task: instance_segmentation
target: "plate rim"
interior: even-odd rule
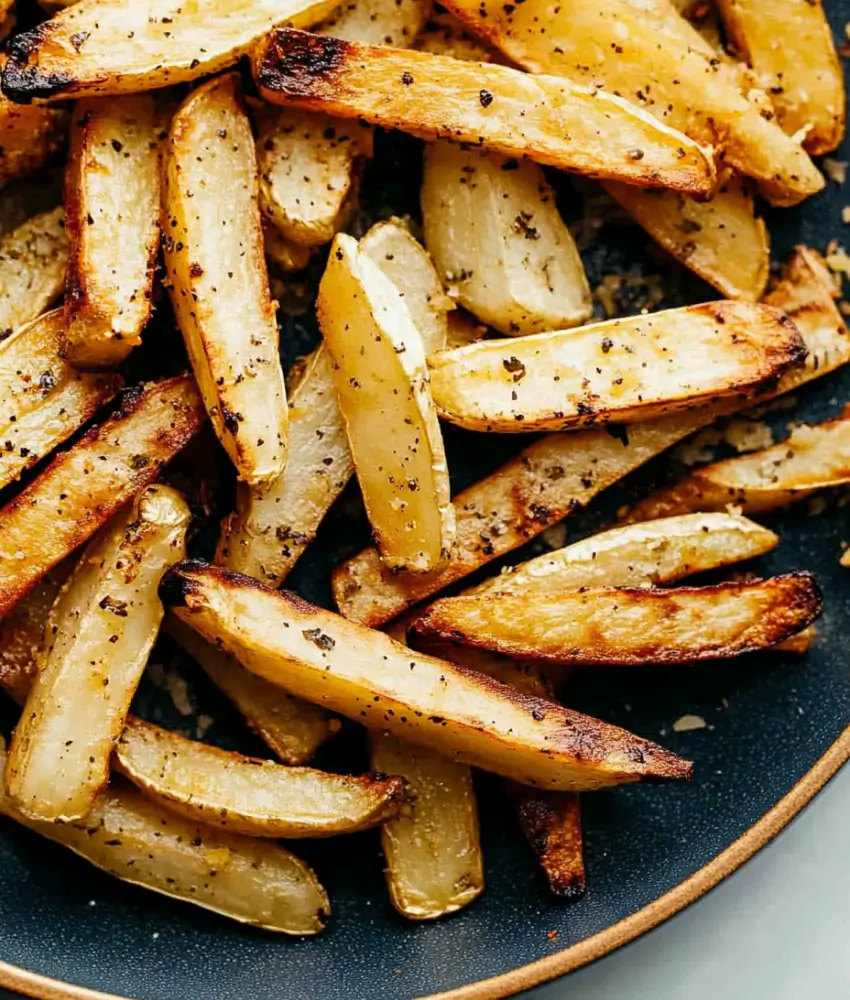
[[[418,1000],[500,1000],[559,977],[596,960],[641,936],[695,901],[738,869],[776,836],[816,795],[850,758],[850,725],[848,725],[824,753],[780,800],[736,840],[696,872],[651,903],[615,924],[561,951],[503,974],[443,992],[419,996]],[[67,983],[0,961],[0,986],[36,1000],[127,1000],[131,999]]]

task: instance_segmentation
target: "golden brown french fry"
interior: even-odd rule
[[[555,195],[538,164],[442,142],[427,145],[421,197],[425,241],[438,266],[440,276],[458,302],[484,322],[509,335],[537,333],[577,325],[592,315],[590,291],[576,244],[557,210]]]
[[[670,254],[729,298],[756,302],[763,294],[769,274],[770,252],[768,232],[763,220],[755,214],[753,197],[740,177],[734,174],[721,184],[710,200],[700,201],[677,192],[649,191],[612,181],[604,182],[605,190]]]
[[[341,233],[335,238],[319,290],[316,310],[332,365],[335,388],[366,510],[384,560],[389,567],[426,573],[446,560],[454,537],[454,518],[443,442],[429,388],[423,341],[410,312],[395,286],[354,239]]]
[[[337,10],[313,29],[318,34],[374,45],[389,45],[403,48],[411,45],[428,19],[433,7],[433,0],[344,0]]]
[[[64,224],[64,211],[61,207],[32,217],[0,239],[0,333],[6,338],[19,327],[35,319],[62,294],[68,250]]]
[[[182,496],[167,486],[149,486],[90,542],[51,609],[40,666],[14,735],[7,760],[6,787],[17,809],[30,819],[66,822],[86,816],[108,780],[112,752],[125,725],[131,701],[159,631],[164,610],[156,592],[162,574],[171,564],[185,557],[185,538],[191,512]]]
[[[722,147],[725,164],[765,183],[770,199],[777,204],[793,204],[823,188],[824,180],[803,149],[740,92],[737,68],[718,58],[716,52],[667,0],[572,0],[555,8],[545,0],[503,5],[492,0],[447,0],[446,7],[471,30],[505,52],[513,61],[534,73],[560,75],[621,95],[697,141]]]
[[[0,187],[16,177],[32,172],[47,164],[64,143],[68,124],[68,114],[64,110],[34,106],[27,107],[16,103],[0,93],[0,143],[4,154],[0,159]],[[5,68],[5,57],[0,57],[0,67]]]
[[[268,484],[284,469],[288,426],[285,386],[278,353],[278,329],[269,290],[258,205],[258,180],[253,134],[239,95],[238,75],[230,74],[211,80],[191,93],[173,118],[166,151],[163,220],[164,257],[170,281],[169,292],[193,368],[216,433],[231,458],[241,479],[258,487]]]
[[[218,831],[186,820],[154,804],[137,791],[122,786],[105,789],[86,819],[66,824],[30,820],[20,813],[4,790],[0,789],[0,813],[28,828],[67,847],[97,867],[123,880],[208,909],[227,917],[268,930],[295,935],[312,935],[322,930],[330,909],[326,893],[309,867],[288,852],[271,843]],[[5,763],[5,753],[0,753],[0,763]]]
[[[486,341],[428,357],[432,393],[440,418],[472,430],[508,433],[562,430],[612,421],[629,423],[737,395],[755,392],[806,358],[802,338],[784,314],[768,306],[727,300],[586,325],[580,329],[539,334],[510,341]]]
[[[85,370],[107,368],[120,364],[141,340],[141,332],[150,317],[154,272],[160,244],[160,141],[162,134],[154,99],[149,94],[77,102],[73,111],[69,162],[66,170],[65,201],[69,251],[65,304],[67,351],[72,363]]]
[[[769,94],[783,129],[790,135],[802,135],[802,145],[814,156],[834,150],[843,140],[845,121],[845,99],[843,73],[836,51],[832,33],[820,0],[774,0],[768,5],[753,0],[719,0],[718,5],[726,31],[736,54],[752,68],[759,82]]]
[[[16,35],[11,41],[9,57],[2,76],[2,90],[9,99],[26,104],[34,100],[51,101],[146,91],[194,80],[235,64],[267,30],[284,22],[308,28],[336,7],[336,0],[216,0],[202,4],[180,0],[79,0],[36,28]]]
[[[358,44],[279,27],[258,43],[253,53],[254,73],[261,95],[270,102],[291,105],[343,117],[361,118],[383,127],[399,129],[430,139],[444,138],[474,143],[509,156],[525,156],[560,168],[652,186],[708,194],[716,181],[711,152],[621,99],[554,76],[533,78],[508,67],[466,62],[427,53]]]
[[[246,668],[298,695],[319,702],[372,728],[378,728],[525,783],[563,790],[578,790],[643,779],[668,780],[689,777],[691,765],[662,748],[625,731],[542,700],[520,695],[484,676],[414,652],[386,636],[311,605],[288,591],[273,591],[247,577],[196,561],[187,561],[168,572],[161,586],[161,597],[184,622],[237,657]]]
[[[427,608],[410,626],[412,636],[450,640],[508,655],[556,663],[600,665],[680,664],[730,657],[772,646],[807,627],[821,613],[822,601],[819,589],[809,573],[792,573],[752,583],[727,582],[707,587],[683,587],[667,589],[598,587],[530,594],[503,593],[439,599]]]
[[[585,892],[586,884],[583,854],[583,841],[579,795],[567,792],[549,792],[524,786],[514,786],[512,790],[520,825],[546,876],[550,890],[557,897],[572,900],[579,898]]]
[[[772,648],[777,651],[784,651],[793,653],[799,655],[804,655],[809,651],[816,637],[816,630],[814,625],[811,625],[785,640],[777,644]]]
[[[202,403],[193,379],[186,375],[134,387],[124,392],[119,408],[104,423],[93,428],[69,449],[59,454],[38,477],[0,511],[0,616],[4,614],[54,566],[85,541],[121,507],[158,476],[164,465],[173,458],[201,427],[205,418]]]

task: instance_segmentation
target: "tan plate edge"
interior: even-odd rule
[[[562,975],[597,959],[642,935],[693,902],[737,869],[781,831],[850,758],[850,725],[826,752],[780,801],[736,841],[696,873],[649,905],[618,923],[567,949],[505,974],[452,990],[420,998],[420,1000],[500,1000]],[[68,984],[0,962],[0,986],[16,991],[36,1000],[129,1000],[122,997]]]

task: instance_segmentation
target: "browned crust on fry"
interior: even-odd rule
[[[511,784],[510,791],[520,825],[546,876],[551,892],[560,899],[573,900],[582,897],[586,888],[579,795],[575,793],[547,791]]]
[[[343,69],[347,58],[356,53],[357,45],[342,39],[305,32],[284,29],[271,32],[258,47],[260,54],[257,60],[256,78],[258,86],[293,97],[308,98],[314,94],[321,81],[322,89],[334,87],[334,79]]]
[[[52,33],[51,21],[47,20],[30,31],[15,34],[7,44],[8,59],[2,73],[2,91],[9,98],[17,103],[28,104],[37,99],[49,98],[73,89],[74,79],[71,75],[56,73],[46,74],[38,68],[38,50],[49,40]]]

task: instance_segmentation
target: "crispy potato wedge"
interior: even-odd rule
[[[280,27],[265,37],[253,51],[254,72],[261,95],[268,101],[346,117],[362,118],[383,127],[400,129],[428,139],[444,138],[477,144],[509,156],[524,156],[565,169],[642,184],[706,194],[713,189],[715,178],[712,153],[619,98],[555,77],[534,78],[504,66],[465,62],[429,53],[369,46]]]
[[[822,610],[822,596],[810,573],[794,573],[752,583],[727,582],[707,587],[684,587],[667,589],[599,587],[531,594],[506,593],[444,598],[435,602],[410,624],[411,634],[449,640],[500,653],[561,664],[613,665],[684,664],[735,656],[773,646],[810,625]]]
[[[372,45],[386,45],[406,48],[412,44],[430,15],[434,0],[345,0],[334,13],[314,28],[315,33]]]
[[[575,0],[555,8],[546,0],[530,0],[520,5],[495,3],[491,0],[446,0],[448,9],[476,34],[503,50],[513,61],[534,73],[561,75],[620,95],[698,142],[722,147],[725,164],[770,186],[767,192],[775,204],[794,204],[823,188],[824,180],[804,150],[741,93],[737,69],[717,57],[717,53],[666,0]]]
[[[125,725],[131,701],[159,631],[164,610],[156,592],[162,574],[171,564],[185,557],[185,538],[191,512],[182,496],[167,486],[148,486],[129,508],[115,518],[89,543],[49,613],[46,649],[9,749],[5,785],[18,810],[30,819],[66,822],[86,816],[108,780],[112,753]]]
[[[327,895],[308,866],[288,852],[271,843],[216,830],[186,820],[156,805],[136,790],[120,786],[104,790],[87,818],[66,824],[30,820],[19,812],[7,794],[0,789],[0,813],[68,848],[97,867],[129,883],[204,907],[227,917],[268,930],[295,935],[310,935],[320,932],[330,911]]]
[[[814,156],[834,150],[843,140],[845,124],[845,99],[843,73],[836,51],[832,33],[820,0],[774,0],[768,5],[753,0],[719,0],[718,4],[725,29],[736,54],[752,68],[761,86],[769,93],[783,129],[790,135],[802,135],[802,145]]]
[[[35,106],[25,107],[0,94],[0,145],[4,154],[0,159],[0,188],[14,178],[34,171],[48,163],[65,142],[69,117],[65,110]],[[6,67],[5,57],[0,57],[0,73]]]
[[[387,864],[386,873],[391,902],[398,912],[410,919],[433,919],[458,911],[474,900],[485,888],[475,796],[469,767],[425,747],[413,745],[389,733],[373,731],[370,735],[370,762],[376,772],[400,774],[406,779],[409,799],[398,816],[384,823],[381,830],[381,841]]]
[[[605,189],[650,235],[666,251],[729,298],[756,302],[763,294],[769,274],[770,255],[769,234],[762,218],[755,215],[753,198],[740,176],[732,174],[718,189],[709,201],[700,201],[677,192],[647,191],[617,182],[604,182]]]
[[[270,222],[264,222],[262,228],[264,249],[267,260],[285,274],[296,273],[303,270],[308,266],[313,252],[311,248],[293,243],[288,240]]]
[[[447,558],[454,536],[454,518],[443,442],[429,390],[423,342],[410,310],[394,285],[354,239],[341,233],[334,240],[315,308],[332,364],[335,388],[368,517],[387,567],[422,572],[434,570]]]
[[[302,697],[319,702],[372,728],[384,728],[393,734],[523,782],[563,790],[578,790],[643,779],[666,780],[689,777],[691,765],[662,748],[620,729],[538,699],[524,696],[477,673],[410,650],[386,636],[311,605],[289,592],[272,590],[245,576],[190,560],[170,571],[163,581],[160,594],[180,618],[236,656],[250,670]]]
[[[108,420],[88,432],[68,450],[59,454],[27,487],[0,510],[0,615],[5,615],[52,567],[85,541],[139,491],[156,479],[164,465],[175,456],[204,424],[203,404],[191,376],[181,376],[131,388],[124,393],[119,407]]]
[[[34,216],[0,239],[0,334],[6,337],[19,327],[35,319],[62,294],[68,251],[64,222],[64,211],[61,206],[51,211]]]
[[[172,616],[167,616],[164,628],[202,668],[245,717],[247,723],[285,764],[296,766],[308,763],[318,748],[340,729],[340,723],[318,706],[294,697],[282,689],[249,672],[233,657],[212,646],[185,624]]]
[[[278,333],[274,305],[270,298],[257,199],[258,181],[252,131],[239,95],[238,75],[232,73],[209,81],[191,93],[172,119],[166,152],[163,233],[164,254],[172,303],[213,427],[243,480],[258,487],[270,482],[282,471],[286,460],[287,401],[278,352]]]
[[[447,332],[446,349],[452,349],[465,346],[483,340],[488,331],[487,327],[477,322],[473,316],[463,310],[456,310],[447,315]]]
[[[732,396],[754,392],[806,358],[803,340],[784,314],[768,306],[727,300],[614,320],[570,330],[527,336],[511,342],[487,341],[428,357],[432,395],[440,418],[471,430],[507,433],[562,430],[610,421],[633,422]]]
[[[578,325],[592,314],[590,290],[578,250],[556,207],[555,196],[538,164],[437,141],[426,147],[421,200],[425,241],[436,262],[442,280],[459,303],[484,322],[508,335],[529,334]]]
[[[550,792],[525,786],[514,786],[512,795],[521,827],[546,876],[550,891],[557,897],[569,900],[577,899],[585,893],[586,883],[583,855],[583,841],[579,795],[567,792]]]
[[[485,650],[441,640],[435,641],[411,635],[411,647],[435,657],[446,660],[467,669],[481,673],[525,695],[549,701],[555,701],[556,697],[553,685],[539,663],[523,662]]]
[[[371,828],[398,814],[406,796],[403,777],[369,774],[358,777],[334,774],[309,768],[287,766],[242,755],[194,741],[139,720],[129,720],[116,749],[117,768],[153,800],[189,819],[250,836],[285,838],[310,838],[327,837]]]
[[[2,75],[2,91],[9,99],[22,103],[133,93],[165,87],[201,78],[236,63],[266,31],[283,22],[309,27],[335,8],[336,0],[216,0],[202,4],[180,0],[80,0],[30,31],[17,34],[11,41],[9,57]]]
[[[790,652],[799,655],[803,655],[807,653],[813,644],[816,637],[816,630],[814,625],[811,625],[785,640],[772,647],[775,651],[781,651]]]
[[[160,124],[154,98],[145,94],[118,98],[79,101],[74,108],[65,190],[66,224],[70,248],[65,303],[67,351],[72,362],[83,370],[116,367],[141,341],[141,332],[151,316],[154,271],[160,243]]]

